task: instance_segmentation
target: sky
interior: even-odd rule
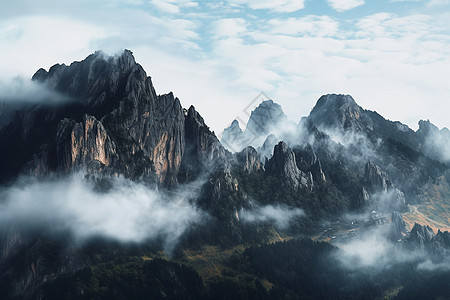
[[[47,69],[56,63],[69,63],[83,59],[98,49],[112,55],[125,49],[130,49],[153,81],[157,93],[162,94],[173,91],[185,108],[193,104],[218,136],[236,118],[246,121],[250,112],[262,98],[258,98],[261,92],[281,104],[288,117],[296,122],[309,113],[321,95],[330,93],[349,94],[364,108],[377,111],[388,119],[401,121],[416,130],[419,119],[429,119],[439,127],[450,127],[448,115],[450,108],[450,0],[239,0],[217,1],[173,0],[77,0],[71,1],[49,0],[0,1],[0,81],[7,82],[19,76],[29,78],[41,67]]]

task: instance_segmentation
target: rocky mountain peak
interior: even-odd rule
[[[243,140],[244,138],[242,129],[241,129],[238,121],[234,120],[229,127],[224,130],[222,136],[221,141],[227,149],[231,150],[232,151],[236,151],[242,148]]]
[[[201,115],[196,111],[194,106],[191,106],[185,113],[185,153],[183,157],[182,163],[179,176],[180,180],[187,181],[194,180],[203,173],[209,172],[216,167],[219,166],[223,167],[228,164],[228,160],[232,160],[231,153],[225,149],[214,134],[205,123]]]
[[[192,120],[200,126],[201,126],[205,125],[204,120],[200,114],[198,113],[193,105],[191,105],[187,111],[186,115],[186,119]]]
[[[418,134],[424,137],[429,136],[427,135],[438,133],[439,131],[438,127],[433,124],[428,120],[421,120],[418,122],[419,128],[417,131]]]
[[[175,184],[184,151],[185,116],[179,101],[172,93],[157,96],[150,78],[135,60],[131,51],[126,50],[122,53],[114,56],[109,56],[99,50],[81,61],[74,62],[69,66],[56,64],[47,71],[41,69],[34,74],[33,79],[50,89],[69,96],[74,101],[62,102],[58,106],[50,108],[37,106],[18,115],[15,122],[25,125],[26,130],[8,133],[12,135],[20,134],[23,138],[19,149],[27,149],[19,153],[6,147],[0,147],[4,160],[8,161],[10,157],[16,157],[17,164],[9,168],[12,177],[25,164],[41,170],[72,172],[74,169],[90,167],[93,163],[102,167],[104,174],[112,170],[129,178],[141,178],[167,185]],[[51,166],[44,162],[58,162]],[[202,117],[197,120],[203,124]],[[14,130],[21,127],[11,126]],[[46,145],[54,148],[47,149]]]
[[[275,126],[281,122],[287,121],[287,117],[284,113],[280,105],[276,103],[271,100],[266,100],[261,103],[258,107],[253,110],[251,114],[246,128],[246,132],[250,131],[249,132],[260,135],[265,135],[271,133],[271,129]]]
[[[423,245],[429,242],[433,239],[434,235],[434,233],[432,229],[427,225],[428,226],[417,224],[419,223],[415,223],[410,233],[410,237],[409,240],[417,243],[421,245]]]
[[[328,94],[320,97],[310,114],[309,119],[318,127],[332,128],[360,130],[366,129],[366,125],[362,121],[364,111],[355,101],[350,95],[334,94]]]
[[[105,99],[117,98],[121,98],[138,89],[142,89],[149,88],[154,97],[156,97],[153,87],[150,80],[141,66],[137,64],[131,51],[126,50],[122,53],[114,56],[109,56],[101,51],[97,51],[81,61],[74,62],[68,66],[64,64],[56,64],[47,71],[41,68],[33,75],[32,80],[42,83],[48,88],[72,97],[84,105],[97,106],[104,106]],[[97,114],[96,118],[102,117]]]
[[[272,157],[266,164],[266,170],[271,174],[279,178],[283,184],[284,184],[289,188],[295,190],[302,186],[308,186],[308,180],[306,175],[302,172],[301,172],[297,166],[294,153],[288,146],[284,141],[280,141],[274,148],[274,152]]]

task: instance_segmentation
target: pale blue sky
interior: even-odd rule
[[[80,0],[67,3],[57,0],[17,0],[0,2],[0,53],[3,57],[0,69],[2,82],[19,75],[29,78],[40,67],[48,68],[55,63],[69,63],[83,58],[98,49],[113,54],[125,48],[132,50],[137,60],[152,77],[158,94],[173,91],[185,107],[194,104],[211,127],[218,133],[236,117],[247,119],[244,108],[262,91],[282,105],[289,118],[297,122],[302,116],[307,115],[319,97],[327,93],[350,93],[359,104],[368,109],[375,110],[390,119],[399,120],[416,129],[419,118],[429,119],[439,126],[450,126],[448,115],[450,108],[450,0],[403,1],[397,0],[259,0],[202,1],[186,0],[100,0],[96,1]]]

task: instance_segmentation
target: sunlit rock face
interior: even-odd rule
[[[77,123],[73,120],[65,119],[60,122],[57,131],[57,146],[58,164],[66,173],[74,168],[90,164],[91,162],[96,161],[106,166],[112,165],[118,158],[115,144],[108,135],[102,123],[92,116],[85,115],[82,122]]]

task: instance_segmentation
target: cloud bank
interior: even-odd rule
[[[92,237],[100,236],[117,240],[123,242],[140,242],[151,239],[162,239],[166,249],[172,249],[180,237],[192,224],[201,222],[207,216],[188,201],[191,195],[187,190],[176,193],[170,197],[144,185],[123,179],[111,179],[111,188],[104,192],[98,191],[94,185],[83,179],[81,175],[64,179],[41,181],[29,178],[24,178],[18,181],[14,186],[0,190],[0,226],[9,226],[16,224],[31,228],[42,227],[47,230],[57,233],[69,231],[77,241],[82,242]]]

